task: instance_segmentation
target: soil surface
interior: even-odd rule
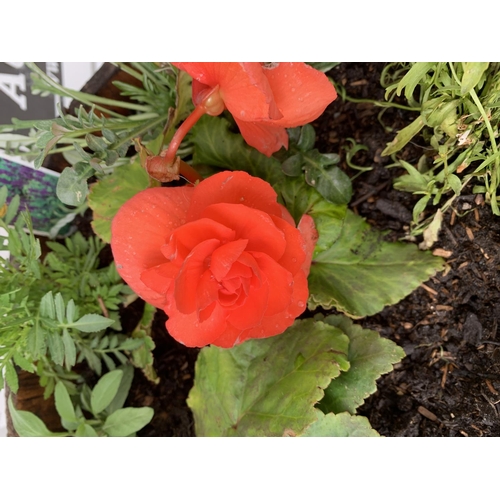
[[[446,268],[399,303],[359,322],[363,327],[372,329],[402,346],[407,355],[394,371],[378,380],[378,391],[359,408],[359,413],[368,417],[373,427],[383,436],[500,436],[500,336],[497,331],[500,315],[500,221],[480,199],[465,193],[445,215],[439,240],[432,248],[446,258]],[[405,110],[391,108],[383,111],[369,102],[345,102],[339,97],[314,124],[317,134],[317,148],[323,153],[340,153],[342,167],[354,180],[354,192],[350,207],[379,229],[387,231],[387,238],[392,241],[407,237],[413,207],[418,198],[392,189],[392,180],[401,171],[385,168],[391,160],[380,153],[397,132],[417,116]],[[165,314],[158,312],[153,329],[155,369],[161,380],[158,385],[151,384],[138,369],[127,404],[133,406],[151,405],[156,412],[152,422],[140,432],[139,436],[194,436],[193,418],[186,401],[194,376],[194,364],[199,351],[181,346],[165,332]],[[329,72],[329,76],[344,86],[349,97],[357,99],[383,100],[384,90],[379,83],[383,63],[343,63]],[[370,171],[360,173],[346,165],[346,149],[352,145],[352,139],[368,148],[357,153],[352,160],[357,166],[370,167]],[[405,148],[403,158],[414,165],[423,153],[430,154],[423,144],[413,143]],[[126,314],[126,330],[132,331],[139,317],[141,305],[139,301]]]

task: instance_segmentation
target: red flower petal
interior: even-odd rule
[[[280,63],[271,68],[264,67],[264,72],[268,80],[276,102],[283,115],[281,119],[274,121],[273,125],[287,128],[300,126],[313,121],[319,117],[325,109],[337,96],[335,89],[328,79],[325,74],[304,63]]]
[[[288,150],[288,140],[289,138],[285,128],[279,126],[275,126],[273,122],[251,122],[235,119],[241,134],[247,143],[262,153],[269,157],[275,152],[281,149],[283,147]]]
[[[269,285],[269,293],[265,312],[265,316],[271,316],[275,314],[280,313],[286,310],[290,304],[292,295],[293,275],[281,266],[273,259],[267,255],[259,252],[253,252],[253,255],[259,266],[260,271]]]
[[[278,261],[280,265],[289,271],[294,275],[300,270],[306,257],[305,252],[305,248],[304,237],[299,230],[282,219],[274,216],[271,216],[277,228],[281,230],[285,236],[286,242],[285,252]]]
[[[203,212],[203,216],[216,221],[235,230],[235,239],[243,239],[248,240],[246,250],[249,252],[254,251],[258,251],[266,253],[278,261],[285,252],[286,244],[285,238],[282,232],[278,229],[269,215],[259,210],[253,209],[243,205],[237,205],[221,203],[207,207]]]
[[[219,203],[230,203],[243,205],[260,210],[269,214],[281,216],[283,207],[277,201],[277,195],[271,185],[259,178],[251,176],[245,172],[239,171],[224,171],[209,177],[194,187],[193,197],[191,203],[187,216],[188,221],[199,219],[206,207]]]
[[[162,253],[169,259],[176,259],[173,261],[182,263],[187,256],[195,246],[208,239],[217,239],[220,241],[225,241],[234,239],[235,231],[213,220],[204,218],[188,223],[177,229],[172,235],[169,242],[162,247]]]
[[[177,187],[175,188],[153,188],[140,192],[124,204],[113,219],[111,245],[118,273],[139,296],[156,307],[163,307],[167,297],[152,290],[143,283],[140,278],[142,272],[147,269],[166,262],[160,249],[172,231],[186,222],[186,215],[194,189],[190,187]]]
[[[226,276],[231,269],[232,266],[237,260],[245,249],[248,243],[248,240],[242,239],[240,240],[234,241],[221,246],[214,251],[211,258],[210,268],[215,278],[220,281]]]
[[[160,294],[166,294],[168,293],[173,282],[177,276],[180,268],[176,265],[170,262],[166,262],[166,263],[147,269],[141,273],[140,278],[143,283],[148,287]]]
[[[206,261],[216,248],[220,246],[220,241],[216,239],[208,239],[195,247],[185,260],[175,282],[175,288],[174,295],[177,308],[181,313],[188,314],[196,310],[197,306],[197,294],[198,284],[204,272],[208,267]]]
[[[213,310],[209,316],[203,321],[200,320],[196,311],[189,314],[183,314],[173,307],[168,308],[164,311],[170,316],[166,323],[166,327],[171,336],[184,345],[188,347],[202,347],[210,344],[225,331],[227,327],[226,318],[226,313],[220,305],[216,302]]]
[[[248,120],[276,119],[282,116],[277,109],[271,89],[263,71],[262,66],[258,63],[219,63],[215,62],[197,63],[188,63],[171,63],[176,67],[185,71],[198,81],[207,86],[213,88],[219,85],[220,93],[227,108],[234,117]],[[194,92],[199,93],[203,88],[195,85]],[[197,95],[193,95],[194,103],[198,100]]]
[[[243,330],[254,327],[260,323],[265,313],[267,307],[270,287],[267,281],[262,283],[261,286],[251,288],[247,297],[242,306],[227,313],[227,322],[240,330]]]
[[[196,293],[197,297],[197,308],[200,312],[200,319],[202,319],[202,311],[205,311],[205,314],[207,314],[206,308],[217,300],[218,296],[218,292],[220,287],[219,283],[216,281],[210,269],[207,269],[200,278],[197,289]]]

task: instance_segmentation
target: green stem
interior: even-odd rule
[[[407,106],[391,102],[385,102],[368,99],[359,99],[350,97],[346,95],[343,98],[347,101],[355,103],[369,103],[379,107],[388,108],[396,108],[411,111],[418,111],[422,110],[418,107]]]
[[[132,130],[127,136],[123,138],[110,149],[116,149],[128,141],[133,139],[135,137],[139,136],[151,128],[152,128],[166,120],[168,116],[162,115],[157,118],[157,119],[147,123],[137,128]]]
[[[129,66],[121,62],[114,62],[113,64],[117,66],[123,71],[140,81],[142,80],[143,75],[137,72]]]
[[[120,114],[99,105],[100,104],[138,111],[147,112],[151,110],[145,106],[101,97],[73,90],[67,88],[54,81],[39,68],[35,63],[25,63],[28,68],[37,74],[56,91],[61,95],[73,98],[84,104],[91,106],[95,105],[96,109],[117,117],[121,116]]]

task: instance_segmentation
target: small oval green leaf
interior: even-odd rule
[[[117,410],[108,417],[103,428],[107,435],[113,437],[126,437],[138,431],[148,424],[152,420],[154,413],[154,409],[147,407],[140,408],[125,408]]]
[[[96,415],[103,411],[111,402],[116,396],[123,374],[122,370],[116,370],[103,375],[93,389],[91,395],[91,407],[94,415]]]
[[[77,420],[72,402],[66,387],[62,381],[58,381],[55,387],[55,393],[54,393],[56,409],[61,418],[70,422],[76,422]]]
[[[8,403],[10,414],[14,428],[20,437],[50,437],[60,435],[49,431],[43,421],[31,412],[16,410],[12,402],[12,398],[10,396]]]

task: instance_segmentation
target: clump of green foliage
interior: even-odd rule
[[[500,63],[438,63],[420,62],[416,63],[392,63],[385,67],[381,80],[386,90],[386,100],[391,101],[397,96],[403,95],[411,108],[419,112],[419,116],[410,124],[398,132],[393,141],[383,150],[383,155],[391,155],[394,160],[393,166],[403,167],[408,173],[396,179],[393,187],[421,196],[413,211],[414,234],[421,233],[433,220],[450,207],[467,185],[471,183],[473,193],[483,194],[494,214],[500,215],[497,190],[500,183],[500,153],[498,147],[500,116]],[[417,135],[421,135],[434,153],[431,165],[428,154],[423,154],[418,162],[411,164],[399,158],[398,153]],[[430,203],[441,210],[425,219],[421,216]]]
[[[96,237],[85,239],[79,232],[66,239],[64,243],[46,242],[50,250],[43,259],[40,242],[34,235],[30,216],[27,210],[18,214],[19,196],[14,196],[7,206],[7,186],[0,188],[0,227],[6,231],[7,237],[0,242],[0,249],[9,251],[10,259],[0,258],[0,313],[2,320],[0,327],[0,387],[4,384],[3,373],[12,392],[16,393],[19,385],[16,367],[38,375],[47,399],[61,383],[71,396],[82,397],[82,393],[89,390],[84,379],[74,367],[85,361],[95,374],[102,375],[104,367],[109,371],[122,370],[133,364],[144,369],[147,375],[154,379],[151,354],[154,344],[148,334],[149,323],[143,319],[132,337],[122,334],[118,311],[119,306],[136,298],[129,287],[122,282],[113,264],[100,267],[99,254],[105,245]],[[146,319],[152,315],[149,310],[145,312]],[[87,410],[89,406],[82,403],[82,409]]]

